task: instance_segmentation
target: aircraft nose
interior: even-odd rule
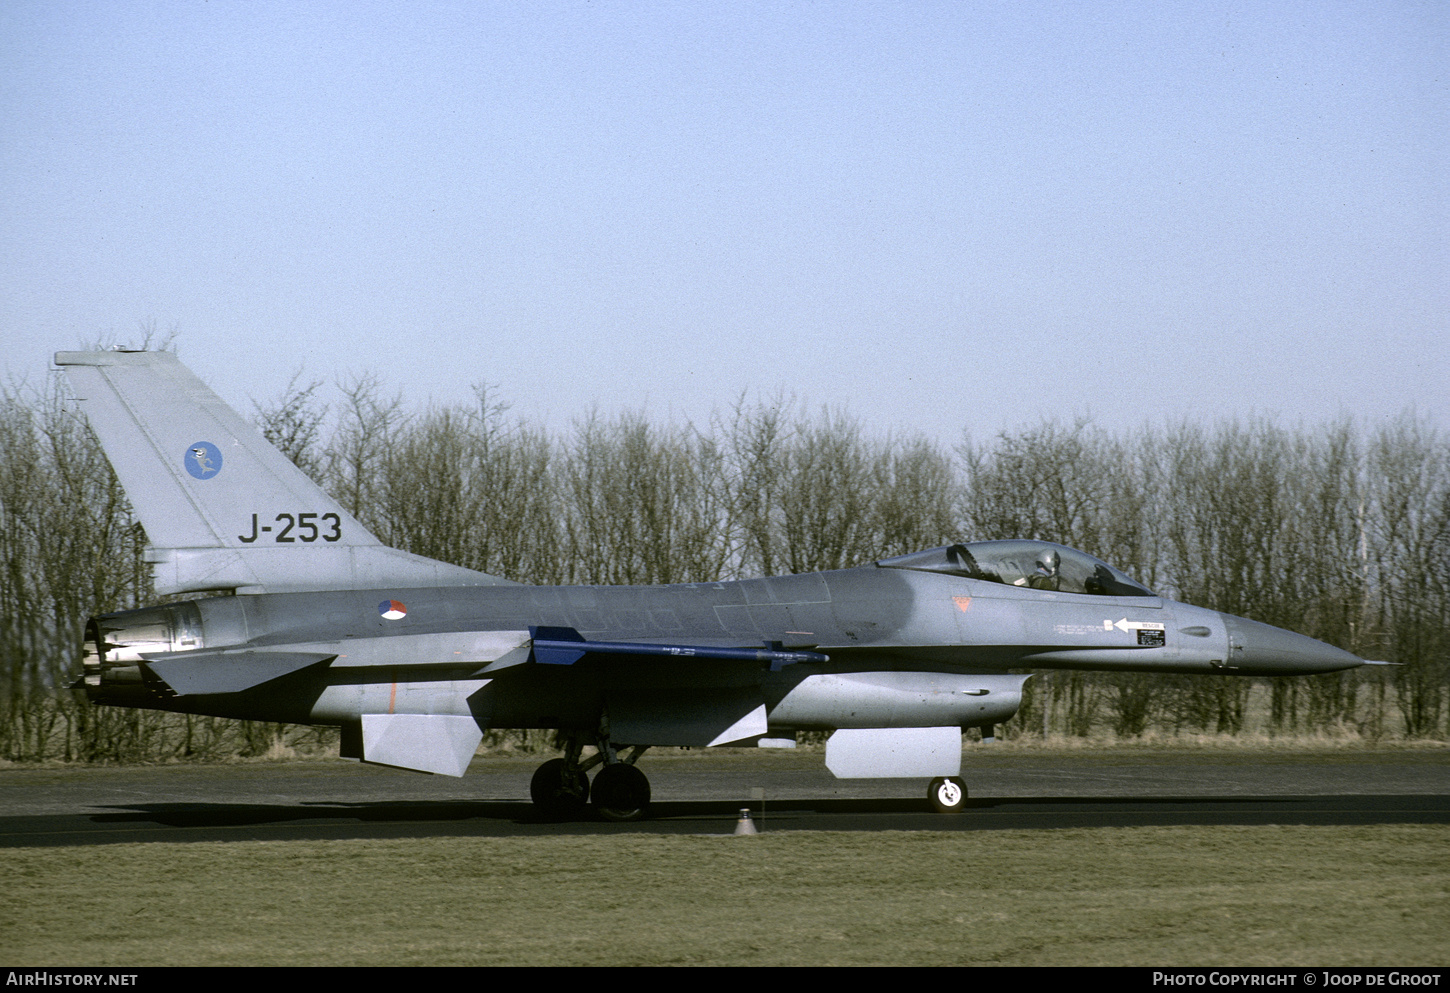
[[[1266,624],[1227,614],[1222,614],[1230,639],[1230,666],[1242,672],[1277,675],[1324,673],[1354,668],[1365,663],[1358,656],[1315,639]]]

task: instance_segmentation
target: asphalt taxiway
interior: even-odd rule
[[[417,775],[338,761],[240,765],[0,770],[0,847],[199,841],[542,835],[625,832],[729,834],[744,807],[762,830],[933,831],[1163,825],[1263,825],[1450,824],[1450,752],[1442,749],[1335,754],[1172,752],[1078,755],[996,754],[963,767],[971,798],[962,814],[942,815],[929,810],[923,781],[837,781],[822,767],[820,755],[678,754],[640,762],[651,778],[654,801],[649,821],[620,825],[592,819],[558,824],[540,819],[526,797],[536,759],[478,759],[464,779]]]

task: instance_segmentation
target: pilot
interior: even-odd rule
[[[1057,591],[1059,587],[1059,576],[1060,554],[1056,549],[1044,548],[1036,557],[1034,571],[1029,580],[1030,587],[1034,589]]]

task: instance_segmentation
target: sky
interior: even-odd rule
[[[705,423],[744,396],[843,408],[872,429],[943,441],[1084,415],[1113,432],[1155,423],[1272,416],[1285,423],[1388,419],[1410,410],[1444,425],[1450,390],[1450,164],[1450,3],[1406,3],[568,2],[472,3],[72,2],[0,0],[0,341],[7,378],[43,383],[53,351],[172,332],[181,358],[240,410],[277,398],[295,374],[332,383],[373,372],[411,404],[466,402],[485,383],[520,417],[558,431],[594,411]]]

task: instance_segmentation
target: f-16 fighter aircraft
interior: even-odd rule
[[[1037,540],[995,540],[949,545],[841,571],[654,587],[543,587],[524,585],[385,547],[167,351],[58,353],[57,357],[147,532],[158,593],[230,593],[90,619],[79,686],[95,703],[341,728],[342,755],[370,763],[451,776],[463,775],[486,729],[557,728],[565,754],[540,766],[530,788],[534,803],[549,817],[582,816],[590,804],[604,819],[632,820],[646,815],[651,789],[636,761],[649,746],[787,745],[800,731],[829,731],[825,763],[837,777],[930,779],[929,799],[940,811],[960,810],[968,792],[960,777],[963,728],[991,729],[1017,712],[1027,669],[1079,669],[1235,676],[1280,676],[1330,672],[1365,664],[1355,655],[1296,633],[1159,597],[1114,567],[1076,550]]]

